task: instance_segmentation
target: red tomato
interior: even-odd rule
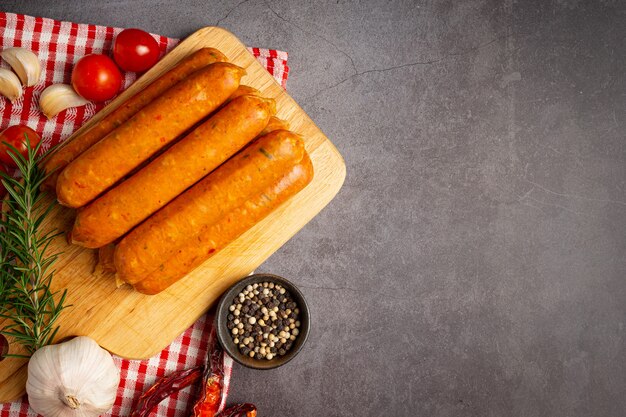
[[[0,181],[0,198],[4,197],[6,193],[6,189],[2,183]],[[3,351],[3,347],[2,345],[3,341],[0,337],[0,362],[3,358],[2,356],[6,354],[7,353]],[[3,173],[8,175],[8,171],[4,165],[0,164],[0,171]],[[3,179],[2,175],[1,177],[0,175],[0,180]]]
[[[158,61],[160,52],[156,40],[148,33],[139,29],[125,29],[117,35],[113,48],[113,56],[116,63],[125,71],[143,72],[152,67]]]
[[[77,93],[89,101],[100,102],[105,101],[114,97],[120,89],[122,82],[122,77],[119,70],[111,58],[105,55],[91,54],[83,57],[74,66],[71,77],[72,86]]]
[[[23,125],[13,125],[0,133],[0,161],[10,167],[16,167],[15,163],[8,152],[12,151],[5,143],[5,142],[16,148],[24,157],[27,157],[27,138],[31,148],[35,148],[40,141],[40,136],[35,131],[28,127]]]
[[[0,361],[4,360],[9,350],[9,345],[8,341],[4,335],[0,335]]]

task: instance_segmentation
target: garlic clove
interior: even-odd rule
[[[53,84],[46,88],[41,94],[39,101],[40,108],[49,120],[62,111],[68,108],[82,106],[88,104],[89,101],[78,95],[69,84]]]
[[[38,83],[41,73],[41,65],[36,55],[30,50],[22,48],[9,48],[2,51],[1,56],[12,68],[19,77],[25,87],[32,86]]]
[[[12,103],[19,99],[22,95],[22,87],[19,79],[13,72],[9,70],[4,68],[0,68],[0,94],[8,98]]]

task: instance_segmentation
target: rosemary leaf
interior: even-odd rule
[[[2,174],[2,182],[9,193],[6,202],[7,210],[0,221],[0,318],[5,319],[0,334],[12,339],[14,343],[21,344],[29,355],[41,347],[52,342],[59,328],[55,324],[61,313],[66,307],[66,290],[54,291],[50,288],[54,274],[54,264],[59,254],[50,252],[50,244],[60,233],[54,230],[50,231],[43,230],[43,226],[55,204],[47,200],[44,192],[39,189],[46,176],[39,167],[42,157],[38,156],[40,145],[33,148],[28,145],[28,156],[24,157],[14,148],[9,145],[11,155],[21,174],[21,180]],[[12,353],[4,356],[23,357],[29,356]]]

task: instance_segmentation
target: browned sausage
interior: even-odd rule
[[[272,184],[302,159],[305,151],[301,137],[288,131],[277,131],[258,139],[191,188],[178,197],[138,226],[122,239],[115,251],[114,260],[119,280],[135,284],[160,267],[161,263],[175,254],[190,239],[205,231],[231,211],[255,195],[258,189],[263,189]]]
[[[189,187],[216,168],[242,148],[262,131],[275,111],[275,100],[252,96],[242,96],[235,99],[157,158],[138,172],[91,203],[78,213],[71,235],[72,243],[91,248],[97,248],[113,241],[118,238],[172,200]]]
[[[176,282],[197,267],[203,262],[226,246],[262,220],[279,206],[304,188],[313,179],[313,168],[310,160],[306,152],[302,161],[291,169],[282,177],[265,189],[260,189],[248,200],[239,207],[233,210],[203,233],[197,235],[195,239],[190,239],[178,252],[145,278],[134,285],[135,290],[145,294],[157,294]]]
[[[182,60],[173,68],[158,78],[145,88],[130,98],[86,131],[73,138],[52,154],[44,162],[43,168],[46,173],[51,173],[44,183],[44,188],[55,190],[58,176],[61,170],[81,154],[117,127],[129,119],[145,106],[171,87],[197,70],[215,62],[224,62],[228,59],[219,51],[213,48],[203,48]]]
[[[240,78],[246,73],[243,69],[228,63],[215,63],[197,71],[164,93],[73,161],[61,172],[57,184],[57,198],[61,204],[76,208],[87,204],[152,155],[213,111],[229,97],[238,87]]]

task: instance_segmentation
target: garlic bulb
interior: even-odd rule
[[[19,77],[24,86],[32,86],[38,83],[41,73],[41,68],[40,63],[36,55],[30,50],[22,48],[9,48],[2,51],[1,56],[11,67]]]
[[[64,84],[53,84],[48,87],[42,92],[39,100],[39,104],[42,111],[49,120],[60,112],[71,107],[77,107],[85,105],[89,103],[89,101],[83,98],[76,93],[70,85]]]
[[[97,417],[111,408],[116,398],[116,393],[120,380],[119,372],[110,354],[105,350],[99,347],[95,341],[87,337],[81,336],[64,343],[42,347],[33,354],[28,364],[28,376],[26,388],[30,405],[34,411],[46,417]]]
[[[22,87],[19,79],[14,73],[9,70],[4,68],[0,68],[0,94],[8,98],[12,102],[18,100],[22,95]]]

